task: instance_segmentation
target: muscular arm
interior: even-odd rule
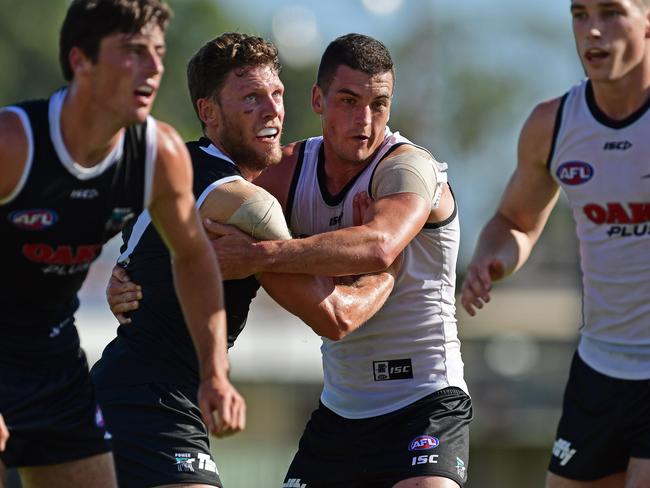
[[[326,276],[341,276],[376,272],[386,269],[421,229],[431,213],[431,202],[419,194],[405,192],[382,195],[377,195],[372,214],[365,224],[289,241],[268,241],[230,246],[226,249],[219,248],[219,256],[230,262],[245,263],[246,269],[255,272],[304,273]],[[409,146],[402,146],[391,155],[396,157],[411,151],[421,152]]]
[[[302,319],[317,334],[332,340],[339,340],[360,327],[381,308],[392,291],[398,266],[394,265],[382,272],[355,277],[350,284],[341,283],[330,277],[296,274],[261,273],[257,278],[264,288],[275,301],[288,311]]]
[[[497,211],[481,232],[474,256],[468,268],[462,291],[461,303],[471,316],[475,314],[475,308],[482,308],[484,302],[490,301],[489,293],[493,281],[503,278],[515,272],[525,263],[538,239],[559,196],[559,188],[548,171],[546,164],[551,148],[556,116],[560,101],[556,99],[537,106],[528,118],[521,132],[518,149],[518,164],[507,186]]]
[[[244,421],[243,401],[228,381],[227,336],[221,277],[217,261],[200,223],[192,191],[192,172],[188,153],[177,133],[170,127],[159,123],[156,167],[154,177],[152,200],[149,209],[154,224],[170,251],[175,286],[188,328],[198,356],[201,385],[199,391],[199,402],[205,422],[215,435],[223,435],[242,429]],[[215,427],[211,412],[217,409],[224,425]]]
[[[17,187],[26,165],[28,154],[28,142],[24,127],[17,114],[6,110],[0,110],[0,204],[9,198]]]
[[[395,266],[384,272],[357,277],[350,284],[338,283],[331,277],[320,277],[303,274],[286,275],[271,273],[263,273],[256,276],[260,283],[273,299],[287,310],[300,318],[318,334],[337,341],[360,326],[379,310],[391,292],[394,282]],[[260,188],[243,180],[237,180],[218,187],[210,193],[200,208],[201,215],[220,222],[231,223],[260,239],[288,239],[290,235],[277,200]],[[243,207],[248,208],[242,216]]]

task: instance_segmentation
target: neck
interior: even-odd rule
[[[326,183],[328,191],[331,195],[336,195],[342,191],[345,186],[368,166],[374,158],[376,151],[368,158],[363,161],[352,161],[341,158],[329,147],[326,141],[324,141],[324,170],[326,178]]]
[[[109,116],[96,107],[88,97],[84,97],[73,84],[69,88],[62,106],[60,123],[63,142],[70,155],[78,165],[88,168],[93,167],[99,163],[113,150],[123,130],[123,126],[117,123],[112,123]]]
[[[251,168],[245,165],[239,163],[227,152],[214,132],[210,127],[206,127],[204,132],[204,136],[211,141],[212,144],[233,161],[245,179],[250,182],[257,178],[261,174],[263,170],[256,168]]]
[[[621,120],[631,115],[643,106],[650,97],[650,61],[643,64],[619,80],[611,81],[592,81],[594,97],[599,109],[606,115],[614,120]]]

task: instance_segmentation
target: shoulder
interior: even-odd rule
[[[170,125],[160,121],[156,121],[156,164],[171,165],[185,165],[189,164],[189,156],[187,148],[177,131]]]
[[[0,171],[4,176],[0,184],[0,200],[8,196],[12,193],[18,182],[27,163],[29,148],[28,136],[26,130],[20,117],[17,113],[9,110],[0,109]]]
[[[186,147],[182,139],[176,130],[170,125],[160,121],[156,121],[156,131],[157,139],[156,137],[157,149],[160,151],[175,151],[179,149],[179,147],[185,149]]]
[[[4,150],[13,146],[27,145],[27,137],[26,130],[20,116],[12,110],[8,110],[5,106],[5,108],[0,108],[0,143]]]
[[[426,161],[431,162],[435,161],[432,155],[426,150],[408,143],[406,144],[402,144],[386,156],[382,162],[382,165],[390,164],[395,161],[400,161],[405,163],[412,162]]]
[[[289,170],[293,171],[296,166],[300,157],[301,151],[304,145],[304,141],[298,141],[282,146],[282,158],[280,162],[276,167],[270,169],[272,169],[279,173],[281,172],[285,172]]]
[[[255,184],[263,188],[269,192],[279,200],[283,208],[286,208],[286,204],[291,183],[304,141],[298,141],[286,145],[282,147],[282,157],[280,163],[267,169],[255,180]]]
[[[426,150],[409,144],[403,144],[398,147],[387,155],[377,166],[376,175],[378,176],[389,171],[393,175],[405,172],[414,172],[420,175],[426,179],[431,179],[435,182],[435,160],[431,154]]]
[[[560,108],[562,104],[563,97],[559,97],[539,103],[531,112],[525,122],[521,131],[519,141],[519,151],[520,159],[531,160],[545,164],[550,154]]]
[[[559,109],[562,103],[563,97],[558,97],[537,104],[533,109],[525,122],[524,129],[529,130],[547,132],[553,133],[552,132],[554,128]]]

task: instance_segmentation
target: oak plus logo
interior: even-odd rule
[[[596,203],[592,203],[586,204],[583,208],[583,212],[588,220],[597,225],[608,225],[607,234],[610,237],[637,237],[650,235],[650,202],[609,202],[604,204]]]
[[[556,171],[556,175],[561,182],[567,185],[574,186],[583,184],[589,181],[594,176],[594,168],[588,163],[580,161],[571,161],[560,164]]]
[[[29,261],[43,265],[42,270],[44,274],[69,275],[87,271],[93,261],[98,257],[101,250],[101,245],[95,244],[72,246],[74,245],[58,245],[54,246],[48,243],[25,243],[22,248],[23,256]]]

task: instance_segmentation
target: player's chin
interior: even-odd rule
[[[259,159],[263,167],[271,167],[277,165],[280,161],[282,157],[282,152],[279,144],[274,145],[270,145],[266,146],[263,150],[259,152]]]
[[[133,114],[132,121],[133,125],[134,124],[144,123],[147,119],[151,112],[151,106],[147,106],[145,107],[138,108]]]

